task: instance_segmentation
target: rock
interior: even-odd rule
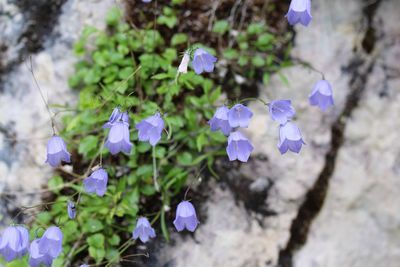
[[[400,93],[398,89],[400,85],[400,69],[397,63],[400,58],[400,43],[398,38],[400,31],[396,26],[400,5],[398,1],[392,0],[381,2],[373,23],[378,37],[375,45],[378,55],[373,71],[369,75],[368,80],[363,97],[346,126],[345,141],[338,155],[336,167],[331,180],[325,203],[321,212],[312,224],[307,242],[301,251],[295,257],[295,266],[335,267],[340,266],[368,267],[377,266],[395,267],[399,265],[400,257],[400,193],[400,182],[398,173],[400,145],[398,141],[399,133],[394,129],[399,129],[400,125],[398,118],[400,111]]]
[[[24,29],[28,27],[26,18],[20,15],[22,11],[17,4],[7,3],[0,17],[0,29],[4,29],[2,36],[8,43],[3,44],[10,48],[2,56],[2,66],[8,66],[14,64],[3,77],[4,82],[0,96],[0,114],[7,114],[1,118],[0,127],[0,186],[1,202],[0,214],[4,215],[19,206],[38,202],[40,198],[40,189],[51,175],[52,169],[45,163],[47,139],[51,136],[51,128],[48,113],[28,69],[29,63],[28,54],[23,54],[23,49],[17,49],[21,45],[26,44],[26,40],[18,42],[24,34]],[[100,28],[104,27],[104,17],[109,8],[116,4],[114,0],[96,1],[90,1],[68,0],[62,6],[59,14],[55,14],[57,23],[52,31],[46,35],[41,35],[43,47],[37,54],[32,55],[33,70],[46,99],[51,104],[56,104],[73,106],[76,102],[77,96],[69,89],[67,79],[73,72],[75,63],[77,59],[73,54],[72,45],[79,38],[81,31],[85,25],[90,25]],[[18,62],[17,58],[25,58],[25,61]],[[8,199],[15,194],[17,198]],[[6,219],[1,223],[7,223]],[[62,127],[58,122],[58,127]],[[7,192],[7,196],[2,192]]]

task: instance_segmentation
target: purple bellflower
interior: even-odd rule
[[[276,101],[272,101],[269,105],[269,110],[271,118],[275,121],[277,121],[281,124],[284,124],[289,120],[295,115],[295,110],[291,104],[291,100],[274,100]]]
[[[100,169],[95,170],[91,175],[84,180],[84,183],[85,191],[89,193],[95,193],[99,196],[102,197],[105,193],[107,189],[108,178],[108,174],[107,173],[103,168],[98,168]]]
[[[0,253],[7,262],[10,262],[18,257],[20,258],[28,252],[29,240],[29,234],[26,228],[22,226],[8,226],[3,232],[0,238]]]
[[[254,148],[250,142],[242,133],[238,132],[233,132],[229,135],[228,140],[228,145],[226,149],[228,156],[230,161],[238,160],[243,162],[247,162],[251,153],[252,152]]]
[[[130,139],[129,124],[123,120],[119,120],[112,125],[110,130],[108,136],[107,140],[105,144],[105,147],[107,147],[112,155],[115,155],[121,151],[122,151],[128,154],[130,153],[133,145],[130,141]]]
[[[67,150],[66,145],[62,138],[58,136],[54,135],[55,136],[52,136],[48,142],[47,147],[47,157],[46,162],[50,164],[52,167],[56,167],[60,165],[62,160],[63,161],[69,163],[70,161],[70,154]]]
[[[114,109],[108,120],[103,126],[103,128],[111,128],[116,122],[121,121],[122,121],[129,124],[129,117],[127,112],[120,112],[119,108],[114,108]]]
[[[178,232],[182,231],[186,228],[189,231],[194,232],[199,222],[197,218],[195,209],[193,205],[188,201],[183,201],[179,203],[179,204],[176,211],[176,217],[173,223]]]
[[[76,208],[74,202],[68,200],[67,207],[68,217],[71,219],[75,219],[76,215]]]
[[[145,119],[140,122],[141,123],[136,124],[136,128],[138,131],[138,137],[139,141],[147,141],[153,146],[154,146],[160,141],[163,129],[164,129],[164,122],[162,118],[161,117],[160,113],[157,112],[156,114]]]
[[[133,239],[135,239],[135,240],[139,238],[143,243],[146,243],[150,238],[154,238],[156,236],[155,231],[151,226],[151,225],[147,218],[143,217],[140,217],[137,222],[135,229],[133,233]]]
[[[214,69],[214,65],[217,60],[218,59],[207,52],[207,51],[201,48],[197,48],[199,49],[196,49],[192,63],[192,65],[196,73],[196,74],[200,74],[203,72],[212,72]]]
[[[281,154],[285,153],[289,150],[296,153],[299,153],[303,144],[305,144],[305,142],[303,141],[301,133],[299,129],[294,123],[288,122],[284,125],[280,125],[280,140],[278,144],[278,147]]]
[[[228,118],[228,114],[229,110],[226,106],[222,106],[217,109],[214,115],[210,121],[208,122],[211,128],[211,131],[215,131],[220,130],[227,136],[231,131],[232,129],[229,123]]]
[[[334,104],[332,88],[329,82],[325,80],[321,80],[316,83],[312,92],[309,96],[309,101],[310,105],[315,106],[319,106],[319,108],[323,111],[325,111],[329,106],[333,106]]]
[[[50,226],[44,233],[42,237],[38,242],[38,248],[39,254],[45,255],[49,256],[54,259],[62,252],[62,248],[63,234],[59,227],[54,226]]]
[[[33,240],[30,246],[29,257],[29,263],[30,267],[39,267],[43,265],[50,267],[52,264],[54,258],[51,256],[47,254],[41,254],[39,251],[39,245],[40,239],[36,239],[34,240]]]
[[[181,62],[178,68],[178,73],[187,73],[188,66],[190,59],[190,54],[187,52],[185,52]]]
[[[149,3],[153,0],[143,0],[141,1],[145,3]]]
[[[230,109],[228,113],[228,117],[229,125],[233,128],[238,127],[247,128],[249,124],[250,120],[253,115],[252,111],[248,108],[245,106],[241,104],[236,104]]]
[[[312,19],[311,10],[311,0],[292,0],[290,4],[289,9],[286,15],[286,16],[288,20],[289,24],[294,25],[298,23],[300,23],[305,26],[308,26]]]
[[[89,267],[89,265],[83,264],[84,265],[80,265],[80,267]],[[152,0],[150,0],[150,1],[151,1]]]

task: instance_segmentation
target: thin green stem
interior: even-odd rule
[[[153,146],[152,149],[153,166],[153,180],[156,191],[159,192],[160,190],[159,185],[157,180],[158,176],[158,173],[156,159],[156,153],[155,146]]]

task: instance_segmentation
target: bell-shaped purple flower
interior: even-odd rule
[[[63,234],[59,227],[54,226],[50,226],[44,233],[42,237],[39,241],[38,244],[38,248],[39,254],[45,255],[49,256],[54,259],[55,258],[62,252],[62,248]]]
[[[136,124],[136,128],[138,131],[138,137],[139,141],[147,141],[153,146],[154,146],[160,141],[163,129],[164,129],[164,122],[162,118],[161,117],[160,113],[157,112],[156,114],[145,119],[140,122],[141,123]]]
[[[18,257],[20,258],[28,252],[29,240],[29,234],[26,228],[22,226],[8,226],[3,232],[0,237],[0,253],[7,262],[10,262]]]
[[[230,161],[238,160],[243,162],[247,162],[251,153],[252,152],[254,148],[250,142],[242,133],[238,132],[233,132],[229,135],[228,140],[228,145],[226,149],[228,156]]]
[[[96,169],[92,174],[83,181],[84,183],[85,191],[89,193],[95,193],[99,196],[102,197],[105,193],[107,189],[108,178],[108,174],[107,173],[103,168]]]
[[[76,215],[76,208],[74,202],[68,200],[67,206],[67,210],[68,216],[70,219],[75,219]]]
[[[270,115],[273,120],[277,121],[281,124],[284,124],[289,120],[296,114],[295,110],[291,104],[291,100],[274,100],[276,101],[272,101],[269,105],[269,109]]]
[[[288,122],[284,125],[280,125],[280,140],[278,144],[278,147],[281,154],[285,153],[289,150],[296,153],[299,153],[303,144],[305,144],[305,142],[303,141],[301,133],[299,129],[294,123]]]
[[[80,265],[80,267],[89,267],[89,265],[83,264],[84,265]]]
[[[228,115],[228,119],[230,127],[234,128],[237,127],[247,128],[249,124],[250,120],[253,115],[252,111],[248,108],[245,106],[241,104],[236,104],[229,110]]]
[[[40,239],[36,239],[34,240],[33,240],[30,246],[29,257],[29,263],[30,267],[40,267],[43,265],[50,267],[52,264],[54,258],[51,256],[47,254],[41,254],[39,251],[39,245]]]
[[[325,80],[322,80],[318,81],[309,97],[309,101],[310,105],[315,106],[319,106],[319,108],[323,111],[325,111],[329,106],[333,106],[334,104],[332,88],[329,82]]]
[[[229,110],[226,106],[222,106],[217,109],[212,119],[208,122],[211,128],[211,131],[215,131],[220,130],[226,135],[229,135],[232,129],[229,123],[228,118],[228,114]]]
[[[305,26],[308,26],[312,19],[311,10],[311,0],[292,0],[287,14],[286,14],[289,24],[294,25],[298,23],[300,23]]]
[[[176,217],[173,223],[178,232],[179,232],[185,229],[185,228],[189,231],[194,232],[199,222],[197,218],[195,209],[193,205],[188,201],[183,201],[179,203],[179,204],[176,211]]]
[[[121,121],[122,121],[129,124],[129,117],[127,112],[120,112],[119,108],[114,108],[114,109],[108,120],[103,126],[103,128],[111,128],[116,122]]]
[[[122,151],[128,154],[130,153],[133,145],[130,141],[130,139],[129,124],[121,120],[116,122],[112,125],[108,135],[108,138],[105,144],[105,148],[106,147],[109,149],[110,153],[114,155]]]
[[[204,71],[205,72],[212,72],[214,69],[214,65],[217,60],[218,59],[207,52],[207,51],[201,48],[197,48],[199,49],[196,49],[192,63],[192,65],[196,73],[196,74],[200,74]]]
[[[135,229],[133,233],[133,239],[135,239],[135,240],[139,238],[143,243],[146,243],[150,238],[154,238],[156,236],[155,231],[151,226],[151,225],[147,218],[143,217],[140,217],[137,222]]]
[[[47,147],[47,158],[46,162],[50,164],[52,167],[56,167],[60,165],[61,161],[63,161],[69,163],[70,161],[70,154],[67,150],[66,145],[62,138],[58,136],[54,135],[55,136],[52,136],[48,142]]]

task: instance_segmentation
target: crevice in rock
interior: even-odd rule
[[[314,185],[307,193],[297,215],[292,222],[290,229],[290,237],[286,247],[279,252],[278,267],[291,267],[294,265],[293,260],[293,255],[306,243],[310,227],[312,223],[322,208],[327,194],[330,179],[334,171],[338,153],[344,142],[344,135],[347,121],[351,116],[353,111],[357,108],[367,83],[369,74],[371,73],[374,65],[373,55],[371,55],[374,50],[376,43],[376,32],[373,23],[374,16],[382,0],[378,0],[362,8],[366,26],[364,37],[361,43],[361,49],[355,49],[354,57],[343,71],[351,73],[351,78],[349,82],[350,93],[347,97],[343,110],[331,127],[331,140],[330,149],[325,156],[325,164]]]

